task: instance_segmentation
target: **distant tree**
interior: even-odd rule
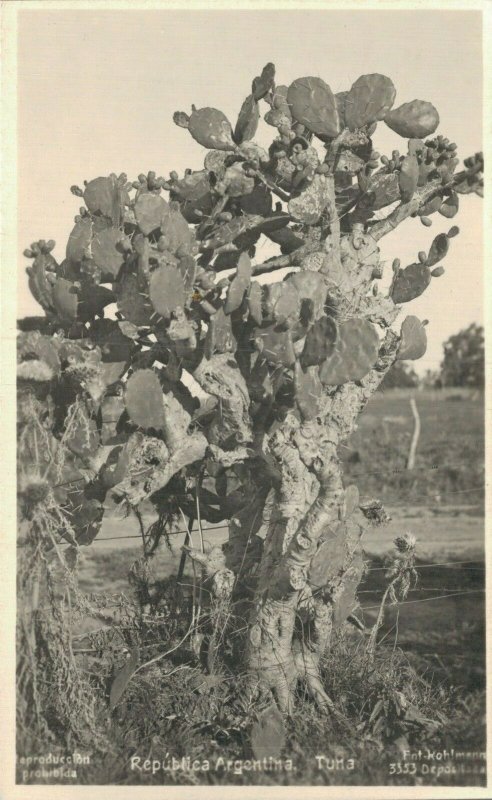
[[[418,386],[419,382],[418,376],[414,369],[405,362],[397,361],[386,374],[380,386],[381,391],[383,391],[394,388],[414,388]]]
[[[472,323],[469,327],[450,337],[444,344],[444,356],[441,366],[441,377],[444,386],[467,386],[479,388],[484,387],[484,372],[485,368],[484,353],[484,331],[482,326]]]
[[[427,369],[422,377],[420,382],[423,388],[432,389],[442,389],[442,378],[439,370],[435,370]]]

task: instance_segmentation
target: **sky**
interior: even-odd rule
[[[278,83],[288,84],[299,76],[321,76],[335,92],[348,89],[360,74],[379,72],[389,76],[397,87],[396,106],[417,98],[433,102],[442,119],[438,131],[457,143],[462,158],[482,149],[482,82],[481,13],[476,11],[330,10],[79,10],[19,10],[18,17],[18,235],[19,269],[18,316],[40,313],[28,290],[23,249],[36,239],[56,239],[55,257],[62,261],[68,236],[81,201],[70,193],[70,186],[110,172],[126,172],[131,180],[150,169],[162,174],[202,168],[204,152],[186,131],[173,125],[174,110],[190,111],[191,104],[220,108],[234,123],[242,101],[249,92],[252,79],[269,60],[275,63]],[[435,214],[433,227],[424,229],[419,220],[410,220],[382,240],[381,249],[389,281],[392,258],[399,257],[403,266],[417,260],[418,251],[428,249],[434,236],[457,223],[462,233],[452,240],[444,277],[433,280],[424,295],[406,306],[404,311],[428,320],[428,352],[415,366],[421,372],[438,367],[445,338],[483,317],[482,202],[475,196],[462,196],[459,214],[451,221]],[[374,136],[374,147],[381,153],[390,153],[404,142],[381,122]],[[268,143],[275,131],[264,123],[257,142]]]

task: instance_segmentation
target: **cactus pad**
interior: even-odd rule
[[[401,331],[401,338],[397,356],[397,360],[416,360],[420,358],[425,354],[427,347],[427,338],[425,328],[419,319],[415,316],[407,316],[402,324]]]
[[[383,119],[392,106],[396,95],[396,90],[391,80],[386,76],[376,73],[361,76],[357,79],[344,99],[344,111],[345,125],[352,131],[377,121]]]
[[[188,128],[193,138],[201,145],[209,149],[224,150],[235,150],[235,145],[232,135],[232,128],[226,116],[220,111],[214,108],[207,107],[198,110],[194,109],[189,119]]]
[[[165,218],[169,213],[169,205],[162,197],[153,193],[147,192],[140,195],[137,199],[134,208],[135,217],[138,225],[141,231],[144,235],[148,235],[156,229],[160,229]]]
[[[293,327],[298,320],[300,311],[300,297],[295,287],[288,280],[280,283],[268,284],[265,289],[266,294],[265,305],[265,311],[268,318],[273,319],[276,323]]]
[[[340,627],[357,605],[357,590],[361,580],[364,570],[364,563],[361,554],[357,554],[353,560],[351,567],[347,571],[344,576],[341,591],[336,598],[334,604],[334,610],[333,623],[336,628]]]
[[[368,321],[363,319],[350,319],[339,325],[338,335],[332,355],[320,366],[320,379],[323,384],[332,385],[339,385],[349,381],[361,380],[374,365],[378,357],[379,345],[379,338],[374,326]]]
[[[245,293],[248,289],[250,284],[252,271],[251,261],[246,253],[242,253],[238,261],[237,272],[230,285],[224,307],[225,314],[230,314],[241,306]]]
[[[294,385],[295,399],[301,415],[302,419],[307,421],[315,418],[319,412],[319,401],[322,393],[323,387],[319,378],[319,369],[316,367],[310,367],[304,370],[297,360],[294,369]]]
[[[457,193],[453,191],[450,196],[445,199],[439,207],[439,213],[443,216],[447,218],[453,218],[459,210],[459,197]]]
[[[253,339],[256,347],[263,355],[268,362],[274,365],[292,366],[295,361],[295,354],[290,331],[280,330],[274,325],[263,328],[258,328],[254,330]]]
[[[268,62],[263,69],[261,75],[254,79],[252,85],[252,91],[254,99],[258,101],[264,98],[268,92],[272,90],[274,86],[275,72],[275,67],[273,63]]]
[[[162,429],[165,422],[162,388],[156,373],[148,368],[135,371],[127,381],[125,395],[125,405],[129,416],[133,423],[145,429],[151,428]]]
[[[372,210],[378,210],[400,199],[399,176],[397,172],[389,173],[380,172],[369,179],[365,194],[361,198],[358,205],[363,208],[369,208]]]
[[[154,309],[148,297],[148,286],[145,280],[141,276],[131,272],[126,272],[114,286],[119,311],[123,314],[124,319],[137,326],[146,326],[150,324]]]
[[[449,238],[447,234],[441,233],[436,236],[432,243],[429,253],[425,262],[428,267],[432,267],[445,257],[449,249]]]
[[[99,177],[89,182],[86,186],[83,196],[88,209],[93,214],[100,214],[111,219],[114,225],[119,225],[123,216],[124,206],[124,190],[119,184],[115,174],[108,177]]]
[[[391,294],[393,301],[397,304],[411,301],[423,293],[431,281],[431,274],[429,268],[426,264],[418,263],[413,263],[397,273],[392,287]]]
[[[149,284],[149,292],[150,300],[155,311],[165,319],[169,319],[172,313],[179,307],[183,308],[185,304],[185,293],[183,276],[179,270],[171,264],[166,264],[158,268],[151,274]]]
[[[384,120],[387,125],[400,136],[407,138],[416,138],[421,139],[427,137],[435,131],[439,124],[439,115],[435,107],[429,102],[418,100],[404,104],[398,108],[391,111],[386,115]]]
[[[339,573],[343,566],[345,560],[347,549],[344,535],[344,526],[339,526],[336,532],[329,531],[329,533],[325,535],[311,561],[308,578],[310,586],[314,589],[318,589],[324,586]]]
[[[58,278],[53,287],[52,297],[54,306],[58,315],[61,320],[68,322],[74,321],[77,317],[78,298],[76,290],[73,283],[63,278]]]
[[[96,265],[102,272],[104,277],[116,278],[124,262],[125,258],[123,246],[126,238],[122,231],[116,228],[111,227],[100,231],[93,237],[91,249],[92,256]]]
[[[304,77],[295,80],[289,87],[287,95],[287,101],[293,118],[313,133],[328,137],[335,137],[339,131],[339,120],[336,100],[330,88],[321,78],[313,77]]]
[[[331,317],[323,316],[312,325],[307,334],[303,350],[300,357],[300,363],[303,368],[320,364],[328,358],[333,353],[338,333],[337,324]]]
[[[260,215],[266,217],[272,212],[272,196],[268,188],[261,184],[254,187],[253,191],[239,199],[241,208],[246,214]]]
[[[234,131],[234,139],[238,145],[246,140],[252,139],[256,132],[259,120],[259,110],[258,103],[253,94],[250,94],[245,100],[242,105]]]
[[[70,261],[79,262],[90,252],[90,248],[93,232],[93,223],[89,216],[78,220],[68,238],[66,250],[66,256]]]
[[[230,316],[226,315],[223,309],[219,308],[217,312],[209,318],[208,329],[205,344],[205,354],[208,359],[216,353],[236,352],[236,341],[233,334]]]
[[[295,288],[301,300],[311,300],[313,303],[313,317],[316,321],[324,312],[324,306],[326,298],[327,290],[325,279],[320,273],[303,270],[289,276],[286,280],[285,283]]]

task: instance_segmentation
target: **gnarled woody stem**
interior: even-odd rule
[[[359,384],[346,384],[338,388],[334,394],[326,398],[322,418],[307,424],[309,443],[303,442],[302,425],[296,426],[291,417],[284,424],[284,450],[279,454],[285,463],[285,447],[293,448],[289,457],[291,469],[297,459],[297,485],[308,484],[307,473],[316,478],[318,485],[309,507],[305,509],[299,497],[293,497],[288,520],[280,514],[269,529],[250,626],[248,648],[248,666],[259,680],[273,690],[281,710],[291,712],[294,688],[298,678],[303,678],[318,704],[325,708],[331,708],[331,702],[323,688],[318,673],[319,661],[330,640],[332,609],[320,600],[308,603],[313,623],[313,640],[308,645],[294,638],[296,616],[300,605],[310,591],[307,582],[310,564],[321,536],[328,526],[343,515],[344,494],[342,474],[337,454],[337,445],[354,430],[359,414],[395,359],[398,337],[390,330],[382,347],[378,364]],[[278,497],[282,509],[282,495],[292,494],[292,474],[285,486],[283,481]],[[273,541],[277,547],[272,559]]]

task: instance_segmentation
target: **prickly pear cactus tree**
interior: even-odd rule
[[[438,134],[439,114],[430,101],[417,99],[395,107],[396,89],[388,76],[364,74],[346,91],[335,93],[321,77],[299,77],[288,86],[277,84],[272,63],[253,82],[234,125],[220,110],[208,107],[174,114],[174,121],[204,149],[203,168],[163,178],[151,172],[130,183],[126,175],[99,177],[71,190],[83,200],[61,264],[53,258],[53,241],[39,241],[27,249],[29,287],[45,314],[19,322],[19,424],[29,462],[20,475],[20,509],[27,528],[50,519],[50,533],[78,548],[97,537],[108,497],[137,509],[150,499],[164,524],[181,514],[192,520],[229,521],[229,543],[206,552],[185,548],[201,570],[209,604],[226,608],[223,631],[209,643],[209,668],[220,656],[220,645],[234,639],[234,664],[271,689],[282,712],[291,710],[297,680],[303,680],[321,708],[332,707],[319,675],[319,663],[334,630],[342,627],[355,608],[363,567],[361,540],[364,518],[375,510],[360,504],[356,486],[344,484],[338,449],[355,428],[360,413],[396,359],[418,359],[426,349],[425,323],[410,315],[394,324],[404,307],[444,272],[441,264],[458,229],[437,235],[428,252],[419,252],[414,263],[402,266],[396,257],[389,291],[378,291],[383,274],[378,242],[410,217],[418,216],[426,227],[439,215],[450,219],[457,213],[461,194],[483,192],[482,154],[467,158],[460,169],[456,145]],[[402,136],[402,150],[380,157],[372,140],[380,123]],[[274,134],[268,150],[253,141],[262,115]],[[262,263],[255,248],[267,237],[277,253]]]

